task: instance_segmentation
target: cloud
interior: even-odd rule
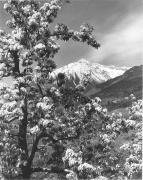
[[[111,31],[110,33],[106,34],[102,37],[100,41],[101,43],[101,47],[98,51],[92,50],[89,52],[87,56],[90,61],[99,62],[105,64],[127,65],[132,66],[137,64],[141,64],[141,63],[143,56],[143,48],[142,50],[143,44],[143,32],[141,32],[143,28],[143,14],[133,15],[133,14],[128,16],[114,27]]]

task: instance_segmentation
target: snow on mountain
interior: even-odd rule
[[[56,75],[57,74],[60,72],[65,73],[66,76],[70,81],[71,79],[77,82],[82,80],[88,76],[89,80],[95,84],[98,84],[106,81],[110,79],[114,78],[123,74],[129,67],[125,67],[107,66],[96,63],[92,63],[84,59],[80,59],[79,61],[72,63],[71,63],[60,68],[55,71]]]

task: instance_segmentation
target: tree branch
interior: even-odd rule
[[[32,168],[32,172],[43,172],[52,173],[65,174],[65,176],[68,172],[62,168],[55,166],[57,167],[52,167],[51,169],[47,168],[38,167]]]
[[[28,160],[28,164],[31,166],[33,160],[35,156],[35,154],[38,149],[37,147],[40,140],[41,139],[45,137],[48,137],[50,141],[51,140],[54,142],[52,143],[56,143],[61,140],[70,140],[77,139],[80,135],[80,131],[79,131],[76,136],[66,137],[61,138],[56,140],[49,134],[45,132],[43,132],[39,133],[39,134],[36,138],[35,143],[34,141],[33,146],[31,152],[31,153]]]
[[[36,168],[32,168],[32,172],[49,172],[50,174],[51,170],[51,169],[39,167],[34,167]]]
[[[78,132],[76,136],[64,137],[57,140],[54,140],[57,142],[61,140],[70,140],[77,139],[80,135],[80,131],[79,134]]]
[[[35,156],[35,154],[37,150],[37,146],[39,142],[39,141],[43,136],[44,138],[44,134],[42,133],[40,133],[36,138],[35,142],[33,144],[30,156],[28,160],[28,164],[31,166],[33,160]]]
[[[38,82],[37,85],[42,96],[43,98],[44,96],[41,86],[40,86]]]
[[[19,125],[18,142],[19,147],[24,151],[25,151],[25,152],[28,157],[27,139],[26,135],[27,133],[27,125],[28,121],[27,118],[28,114],[27,109],[27,97],[25,97],[24,102],[24,107],[22,109],[24,115],[22,120],[21,120]]]
[[[28,160],[28,164],[31,165],[33,160],[35,156],[35,154],[38,149],[37,147],[40,140],[41,139],[45,137],[49,137],[51,141],[52,140],[54,139],[49,135],[49,134],[45,132],[43,132],[39,133],[39,134],[36,138],[35,142],[33,144],[32,148],[31,153]]]
[[[17,117],[12,118],[9,120],[4,121],[7,123],[10,123],[18,119],[18,115]]]

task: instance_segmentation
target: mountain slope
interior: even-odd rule
[[[96,91],[93,95],[92,93],[92,97],[94,96],[98,96],[102,98],[102,99],[107,98],[122,98],[128,96],[132,93],[138,98],[142,98],[142,75],[143,65],[139,66],[137,66],[133,67],[125,72],[124,74],[120,76],[109,80],[96,86],[97,90],[98,88],[98,92]]]
[[[101,65],[97,63],[91,63],[88,61],[84,59],[82,59],[76,62],[72,63],[71,63],[67,65],[56,70],[55,73],[57,74],[60,72],[65,73],[66,77],[67,77],[67,81],[68,81],[72,84],[77,84],[84,79],[88,79],[90,81],[90,85],[93,86],[97,84],[103,83],[104,82],[110,79],[118,76],[124,73],[128,68],[126,67],[121,67],[109,66]]]

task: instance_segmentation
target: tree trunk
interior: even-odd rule
[[[13,60],[14,64],[13,71],[14,75],[16,75],[20,74],[19,60],[18,51],[10,51],[14,61]]]
[[[22,173],[22,178],[24,179],[28,179],[26,180],[30,179],[31,173],[32,175],[32,171],[31,166],[30,168],[27,164],[27,166],[23,166],[21,169]]]
[[[21,156],[21,160],[22,164],[20,166],[22,172],[22,176],[24,179],[28,179],[30,177],[31,173],[31,168],[28,164],[28,155],[27,140],[26,136],[27,134],[27,122],[28,124],[27,118],[28,114],[27,109],[27,99],[25,96],[24,103],[24,107],[22,108],[23,114],[23,118],[20,123],[19,125],[19,129],[18,144],[19,147],[22,151]]]

